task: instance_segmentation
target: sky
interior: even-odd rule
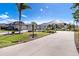
[[[22,21],[26,23],[27,25],[27,23],[36,22],[38,24],[40,24],[53,21],[54,20],[59,21],[63,21],[67,23],[72,23],[73,21],[72,12],[74,12],[70,9],[72,6],[72,4],[70,3],[28,3],[28,5],[33,9],[26,9],[22,11],[22,16],[21,14],[22,18]],[[16,4],[17,3],[0,3],[0,23],[10,23],[16,21],[18,21],[18,10]]]

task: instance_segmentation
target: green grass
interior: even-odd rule
[[[76,45],[78,49],[79,47],[79,31],[76,31],[75,33],[76,41]]]
[[[38,35],[38,37],[42,37],[48,35],[50,33],[42,32],[36,32],[34,33]]]
[[[44,32],[34,32],[35,35],[36,34],[38,38],[41,37],[48,35],[50,33]],[[32,32],[27,32],[24,34],[29,35],[34,34]]]
[[[16,34],[12,35],[0,36],[0,47],[3,47],[15,44],[18,42],[24,41],[22,42],[26,41],[29,41],[30,40],[29,37],[23,34]]]
[[[0,48],[12,45],[20,43],[27,42],[32,40],[29,35],[33,33],[31,32],[25,32],[27,33],[19,34],[7,35],[0,35]],[[41,37],[48,35],[50,33],[42,32],[35,32],[35,35],[36,33],[38,38]]]

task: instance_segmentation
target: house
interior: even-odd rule
[[[10,23],[9,22],[8,27],[12,28],[13,27],[15,28],[13,29],[22,30],[26,30],[27,29],[27,25],[22,22],[18,23],[20,22],[18,21]],[[21,28],[20,29],[20,27],[21,27]]]
[[[61,29],[66,29],[67,28],[67,24],[61,21],[52,21],[47,23],[43,23],[38,25],[39,24],[34,24],[34,26],[33,28],[33,24],[26,24],[23,22],[21,20],[19,24],[19,21],[15,21],[17,22],[13,22],[8,24],[0,24],[0,29],[11,30],[23,30],[32,31],[34,29],[34,31],[43,31],[47,29],[48,25],[54,25],[52,26],[56,25],[56,28]],[[21,27],[21,28],[20,29],[20,27]]]

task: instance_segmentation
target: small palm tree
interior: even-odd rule
[[[19,35],[21,32],[21,15],[23,10],[27,9],[31,9],[30,5],[29,7],[28,4],[22,3],[16,3],[19,13]]]
[[[33,39],[35,35],[34,32],[35,32],[37,27],[37,23],[33,22],[32,23],[32,30],[33,34],[32,37]]]

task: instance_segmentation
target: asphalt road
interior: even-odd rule
[[[77,56],[78,54],[77,50],[76,49],[74,38],[74,32],[64,31],[58,31],[57,33],[46,36],[32,41],[26,43],[18,44],[16,45],[3,48],[0,49],[0,55],[5,56]]]

